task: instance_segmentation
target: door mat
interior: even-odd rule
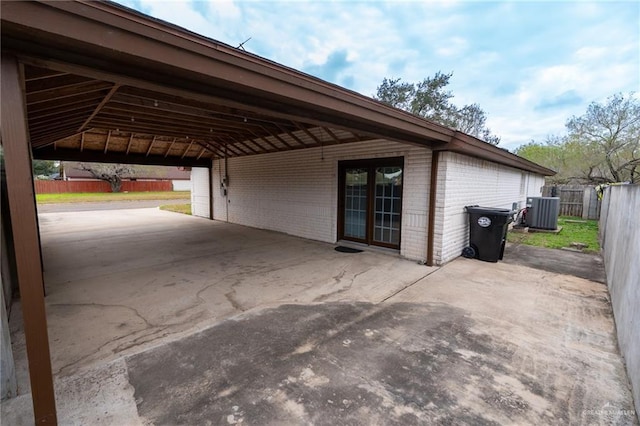
[[[338,246],[334,248],[336,251],[344,253],[359,253],[363,251],[363,250],[353,248],[349,247],[342,246]]]

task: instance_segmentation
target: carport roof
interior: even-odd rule
[[[472,137],[383,104],[360,94],[110,2],[38,2],[3,2],[2,11],[2,52],[18,56],[22,66],[29,132],[34,158],[210,167],[212,158],[243,156],[384,138],[400,142],[427,146],[437,150],[454,151],[549,176],[555,172]]]

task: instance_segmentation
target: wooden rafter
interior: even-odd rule
[[[130,137],[127,145],[126,152],[127,156],[129,154],[130,150],[134,137],[134,133],[132,132],[130,135]]]
[[[267,152],[271,150],[260,138],[256,138],[250,139],[249,138],[244,141],[244,143],[251,147],[256,148],[257,148],[258,152]]]
[[[242,118],[229,115],[216,113],[210,109],[206,110],[202,110],[188,106],[173,104],[167,104],[163,102],[157,102],[157,106],[146,100],[138,100],[138,102],[131,96],[124,97],[121,93],[118,93],[105,108],[114,114],[123,114],[127,115],[134,114],[151,119],[156,118],[161,118],[166,119],[169,114],[174,122],[187,122],[205,128],[224,128],[241,129],[249,127],[252,128],[259,128],[264,125],[253,119],[245,122]]]
[[[90,103],[90,105],[97,105],[104,96],[101,92],[91,92],[84,94],[74,96],[65,100],[62,105],[59,100],[55,99],[44,101],[29,107],[28,112],[29,115],[62,107],[61,105],[72,107],[85,102]]]
[[[157,137],[154,135],[149,145],[145,156],[149,156],[150,153],[152,149]]]
[[[66,72],[62,72],[48,69],[44,68],[33,67],[27,66],[29,67],[25,67],[25,82],[35,81],[42,79],[48,79],[54,77],[63,76],[69,74]]]
[[[50,145],[56,141],[62,139],[73,136],[74,132],[68,129],[64,129],[53,132],[49,132],[42,134],[37,135],[31,134],[30,139],[31,137],[32,146],[35,148],[39,148]]]
[[[245,148],[249,150],[251,152],[255,154],[261,153],[252,147],[248,145],[242,141],[238,140],[231,136],[229,136],[229,140],[230,138],[235,144],[244,149]]]
[[[95,80],[88,78],[72,74],[67,74],[62,76],[52,77],[29,82],[25,82],[26,90],[29,94],[36,94],[53,90],[60,91],[63,89],[72,89],[85,86],[89,83],[95,82]]]
[[[84,149],[85,135],[84,131],[82,134],[81,132],[81,140],[80,147],[80,151],[81,153]]]
[[[188,146],[183,153],[181,157],[181,159],[184,159],[186,155],[190,150],[194,142],[193,139],[192,139]]]
[[[207,150],[206,146],[205,148],[204,146],[198,155],[197,156],[196,158],[198,161]]]
[[[78,130],[78,132],[84,131],[87,127],[91,121],[100,111],[104,106],[113,96],[117,92],[120,87],[120,84],[114,84],[112,87],[102,100],[96,107],[91,114],[85,121],[82,125]]]
[[[279,150],[280,149],[276,146],[265,137],[260,136],[256,134],[252,131],[249,132],[254,136],[255,139],[264,141],[267,144],[272,148],[275,150]]]
[[[340,139],[339,139],[332,130],[327,127],[322,127],[322,128],[337,144],[341,143]]]
[[[114,99],[115,102],[142,107],[148,107],[161,112],[177,113],[185,115],[192,115],[198,117],[212,118],[243,125],[263,125],[267,124],[275,126],[276,123],[285,124],[290,122],[287,120],[264,116],[260,114],[246,111],[240,111],[236,109],[193,100],[188,100],[165,94],[151,93],[143,89],[138,89],[131,87],[127,87],[122,89]]]
[[[315,143],[320,145],[323,144],[323,141],[322,141],[318,138],[304,126],[296,122],[297,123],[295,123],[297,127],[311,138]]]
[[[160,121],[155,121],[151,122],[143,119],[137,119],[133,122],[128,118],[99,114],[92,122],[92,126],[98,128],[114,128],[129,132],[149,134],[155,134],[161,136],[166,136],[184,138],[185,136],[205,138],[210,137],[211,133],[208,128],[204,129],[199,129],[188,126],[177,126],[164,123]],[[221,135],[231,132],[225,132]]]
[[[66,103],[49,108],[31,111],[28,114],[28,116],[30,123],[36,120],[54,116],[60,116],[65,117],[76,111],[83,111],[86,115],[86,110],[93,110],[96,105],[96,99],[88,99],[70,103]]]
[[[165,159],[168,156],[176,141],[176,138],[174,137],[171,142],[169,146],[164,155]]]
[[[276,133],[271,133],[270,135],[276,139],[289,149],[293,149],[292,145],[291,145]]]
[[[204,140],[202,141],[198,141],[198,144],[202,146],[207,148],[207,150],[211,152],[213,155],[222,156],[224,155],[223,151],[220,149],[219,145],[212,141],[208,141]]]
[[[305,147],[308,145],[304,142],[293,133],[293,131],[288,131],[284,129],[280,126],[278,126],[281,130],[282,132],[287,134],[288,135],[298,143],[302,146]]]
[[[228,154],[228,150],[229,150],[233,151],[232,155],[243,155],[246,153],[245,152],[236,147],[231,144],[227,143],[229,142],[225,140],[220,141],[218,137],[214,139],[218,139],[218,141],[219,145],[223,145],[225,147],[226,153],[222,156],[226,156],[226,154]]]
[[[105,143],[104,154],[106,154],[107,153],[110,140],[111,134],[111,130],[109,130],[107,134],[106,140]]]
[[[71,112],[64,114],[59,114],[56,116],[51,116],[43,118],[30,118],[29,121],[30,129],[35,129],[42,127],[50,128],[52,126],[58,126],[71,127],[75,133],[79,133],[77,130],[77,126],[69,126],[70,121],[82,123],[91,109],[82,110]]]
[[[67,87],[59,90],[53,89],[33,94],[34,95],[27,93],[27,103],[29,107],[42,102],[48,102],[54,99],[59,100],[65,99],[94,92],[103,91],[112,87],[112,83],[100,81],[90,81],[90,82],[77,85],[74,87]]]

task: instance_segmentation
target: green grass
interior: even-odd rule
[[[126,193],[122,192],[118,193],[71,193],[49,194],[36,194],[36,202],[40,204],[65,203],[96,202],[119,201],[150,200],[177,200],[190,199],[190,191],[166,191],[162,192],[130,192]]]
[[[179,213],[190,215],[192,214],[191,209],[191,205],[190,203],[188,204],[172,204],[164,205],[160,206],[160,209],[163,210]]]
[[[512,243],[530,245],[542,247],[558,249],[564,247],[569,247],[574,242],[583,243],[587,245],[583,251],[588,252],[595,253],[599,252],[600,248],[598,240],[598,221],[594,220],[586,220],[585,223],[576,223],[571,221],[583,221],[579,218],[562,216],[558,220],[558,226],[563,228],[559,234],[537,232],[527,233],[522,233],[510,231],[507,236],[507,240]]]

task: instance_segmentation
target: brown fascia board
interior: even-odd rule
[[[545,176],[554,176],[556,172],[523,158],[497,146],[488,143],[474,137],[458,131],[456,131],[454,136],[449,143],[433,147],[434,150],[441,151],[450,151],[490,161],[522,170],[531,172]]]
[[[2,17],[3,38],[17,29],[18,37],[27,35],[41,44],[64,44],[65,48],[84,54],[130,62],[134,66],[156,64],[155,71],[170,70],[173,84],[180,84],[182,75],[199,78],[202,85],[212,84],[219,88],[230,88],[257,98],[271,98],[273,104],[308,108],[310,112],[317,111],[336,120],[348,120],[366,129],[368,125],[382,136],[430,145],[433,141],[448,142],[453,135],[453,130],[381,103],[352,91],[179,28],[110,2],[74,2],[8,2],[3,4]]]

